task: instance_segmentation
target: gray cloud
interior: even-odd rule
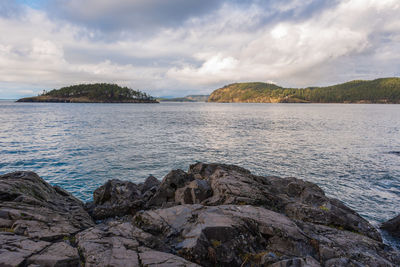
[[[0,17],[6,17],[6,18],[18,16],[23,12],[21,5],[20,5],[14,0],[11,0],[7,1],[0,1]]]
[[[222,2],[218,0],[204,0],[200,1],[196,0],[137,0],[133,1],[127,0],[116,0],[112,1],[98,0],[88,0],[84,1],[78,0],[55,0],[48,3],[47,7],[52,17],[64,19],[84,26],[89,28],[98,30],[102,32],[119,32],[123,31],[143,35],[148,35],[160,28],[166,28],[179,26],[191,17],[200,16],[208,13],[219,8]]]
[[[16,95],[83,82],[113,82],[144,90],[156,95],[184,95],[188,93],[208,93],[224,84],[243,81],[273,81],[284,86],[301,87],[311,85],[325,85],[355,79],[363,79],[400,75],[400,22],[398,18],[400,6],[397,0],[354,0],[332,1],[302,0],[280,1],[276,0],[232,1],[155,1],[101,0],[71,1],[57,0],[59,5],[42,9],[19,6],[12,2],[0,17],[0,75],[1,97],[12,94]],[[20,12],[18,16],[9,16],[13,12]],[[180,3],[179,10],[174,8]]]

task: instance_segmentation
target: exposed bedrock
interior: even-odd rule
[[[400,238],[400,215],[399,215],[395,217],[382,224],[380,228],[390,233],[391,235],[395,237]]]
[[[93,202],[84,204],[61,188],[50,186],[33,172],[17,172],[0,176],[0,266],[199,266],[400,266],[400,252],[382,243],[379,232],[367,221],[337,199],[328,198],[317,185],[295,178],[263,177],[251,174],[248,170],[232,165],[198,163],[190,166],[188,171],[174,170],[167,174],[161,182],[151,175],[145,182],[140,184],[114,179],[107,182],[94,192]],[[395,218],[391,224],[394,232],[398,231],[398,224]]]

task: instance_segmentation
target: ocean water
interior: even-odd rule
[[[59,185],[85,201],[91,199],[93,190],[111,178],[141,182],[151,173],[160,179],[171,170],[179,168],[185,170],[196,161],[236,164],[244,167],[259,175],[293,176],[316,183],[324,189],[328,196],[340,199],[375,225],[400,213],[400,105],[324,104],[243,104],[189,103],[133,104],[76,104],[54,103],[16,103],[9,101],[0,101],[0,174],[20,170],[33,170],[53,185]]]

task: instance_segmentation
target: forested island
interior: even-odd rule
[[[82,84],[65,87],[58,89],[54,89],[48,92],[44,91],[38,96],[19,99],[17,102],[53,102],[76,103],[159,103],[153,97],[143,92],[125,87],[121,87],[116,84],[100,83],[94,84]]]
[[[208,99],[208,102],[237,102],[260,103],[385,103],[400,104],[400,78],[381,78],[369,81],[363,80],[356,80],[336,85],[324,87],[311,87],[299,89],[295,88],[284,88],[274,84],[258,82],[244,83],[236,83],[228,85],[214,91]]]

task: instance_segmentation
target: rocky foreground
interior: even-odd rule
[[[56,186],[51,186],[33,172],[16,172],[0,176],[0,266],[146,266],[273,266],[277,267],[292,266],[400,266],[400,252],[383,244],[379,232],[368,222],[338,200],[326,197],[324,193],[317,185],[294,178],[264,177],[253,175],[246,169],[231,165],[197,163],[190,166],[188,172],[173,170],[160,182],[151,175],[142,185],[125,181],[110,180],[94,192],[94,202],[84,204],[69,193]]]

